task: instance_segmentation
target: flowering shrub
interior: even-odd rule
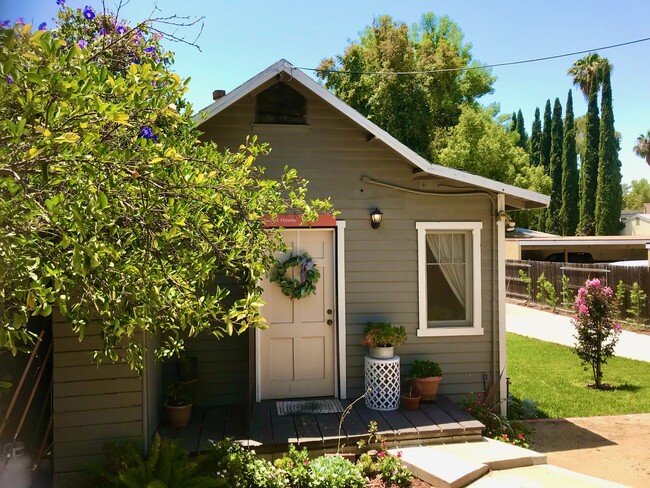
[[[150,19],[130,24],[102,7],[69,8],[60,0],[58,17],[51,31],[45,23],[35,30],[21,18],[0,28],[0,296],[0,346],[15,353],[35,339],[25,325],[31,316],[48,316],[57,308],[81,341],[91,321],[101,330],[94,360],[126,361],[134,370],[142,367],[144,353],[141,338],[148,335],[162,338],[161,346],[152,351],[158,358],[174,356],[184,349],[183,337],[207,334],[219,337],[262,325],[260,280],[274,264],[274,253],[285,249],[278,230],[265,229],[260,216],[285,213],[291,208],[308,221],[332,207],[327,202],[306,199],[306,184],[292,168],[269,180],[254,159],[269,152],[252,137],[230,153],[200,140],[190,105],[183,99],[188,83],[171,70],[172,55],[163,49],[158,25],[175,25]],[[214,286],[218,275],[238,284],[238,300],[229,295],[229,288]]]
[[[288,453],[279,459],[275,460],[274,465],[278,468],[284,470],[292,488],[308,488],[311,484],[313,476],[311,471],[308,453],[306,448],[299,450],[292,444],[290,444]]]
[[[607,363],[607,358],[614,356],[614,349],[619,337],[621,327],[619,323],[614,321],[617,310],[616,300],[610,287],[602,285],[600,279],[596,278],[586,281],[585,286],[579,289],[576,299],[576,314],[572,320],[575,330],[576,345],[573,350],[581,360],[585,370],[591,368],[594,380],[594,387],[599,389],[604,387],[602,380],[603,375],[602,365]]]
[[[485,426],[484,436],[503,442],[526,448],[530,447],[526,438],[531,435],[531,429],[522,421],[509,419],[503,416],[499,412],[499,403],[488,402],[483,399],[483,395],[471,393],[460,403],[463,408]]]

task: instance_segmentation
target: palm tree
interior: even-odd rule
[[[646,134],[640,134],[636,141],[633,149],[636,155],[645,159],[649,166],[650,164],[650,130],[648,130]]]
[[[573,76],[574,85],[579,87],[586,99],[588,99],[591,83],[598,83],[598,88],[602,81],[605,71],[611,71],[612,67],[607,58],[602,58],[596,53],[592,53],[576,61],[569,70],[567,74]]]

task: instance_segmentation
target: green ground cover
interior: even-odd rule
[[[610,359],[603,369],[604,373],[603,382],[614,386],[612,391],[589,389],[588,384],[594,382],[590,371],[584,371],[577,356],[568,347],[507,333],[507,346],[508,374],[511,381],[510,393],[520,399],[529,398],[538,402],[539,409],[549,418],[599,416],[650,412],[650,363],[624,358],[615,357]]]

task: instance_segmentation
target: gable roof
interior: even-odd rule
[[[431,163],[409,148],[355,110],[307,75],[283,58],[193,116],[194,123],[201,124],[205,122],[281,73],[285,73],[291,79],[299,83],[305,88],[340,112],[388,146],[414,166],[426,174],[456,181],[495,193],[503,193],[506,197],[506,203],[511,209],[542,208],[548,206],[551,197],[542,194],[455,169]]]

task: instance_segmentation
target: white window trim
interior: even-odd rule
[[[419,310],[419,324],[417,332],[417,337],[444,336],[460,336],[483,335],[484,331],[481,320],[481,236],[482,222],[416,222],[418,250],[418,288]],[[469,231],[471,235],[472,273],[472,302],[471,325],[459,327],[444,327],[428,328],[426,273],[426,234],[428,230],[443,231]]]

